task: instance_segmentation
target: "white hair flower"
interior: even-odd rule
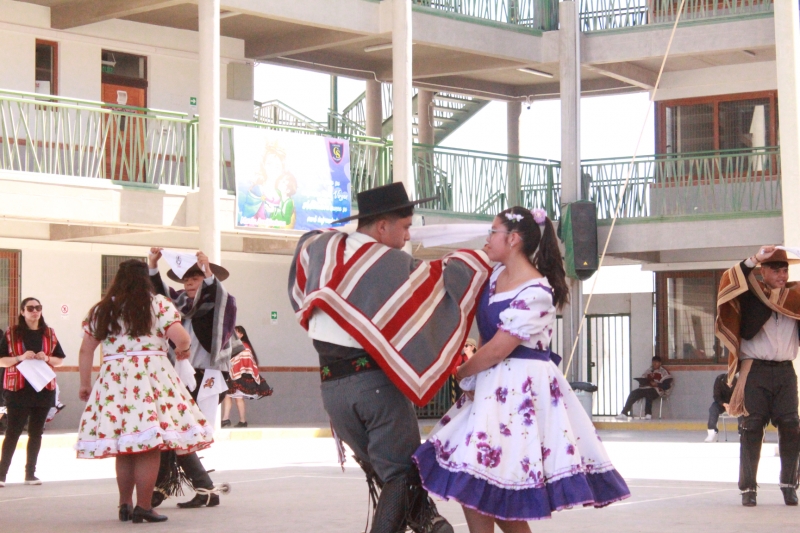
[[[545,209],[537,208],[531,211],[534,219],[537,225],[543,225],[547,217]]]
[[[513,221],[520,222],[523,218],[524,217],[520,214],[516,214],[510,212],[505,214],[505,216],[509,221]]]

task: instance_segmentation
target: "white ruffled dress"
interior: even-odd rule
[[[155,324],[150,336],[132,337],[125,334],[107,337],[102,343],[104,361],[81,418],[76,449],[78,458],[100,458],[154,450],[175,450],[179,453],[189,453],[208,447],[213,441],[213,431],[174,369],[166,355],[168,348],[166,332],[169,327],[181,322],[180,314],[168,299],[160,295],[155,295],[152,302]],[[84,331],[92,336],[94,326],[87,316],[83,324]]]
[[[558,368],[551,360],[549,347],[556,315],[552,289],[546,278],[533,279],[510,292],[495,293],[496,280],[503,267],[499,266],[493,273],[484,291],[478,312],[478,324],[482,339],[486,343],[500,329],[523,340],[507,359],[477,375],[473,402],[462,396],[443,418],[414,456],[426,490],[443,498],[455,500],[482,513],[506,520],[529,520],[549,518],[552,511],[577,506],[601,507],[630,496],[627,485],[613,466],[590,419]]]

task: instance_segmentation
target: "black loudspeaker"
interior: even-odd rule
[[[559,223],[559,234],[566,247],[565,262],[567,276],[581,280],[586,280],[596,272],[599,266],[597,228],[597,216],[596,205],[589,201],[579,201],[566,205],[562,210],[562,217]]]

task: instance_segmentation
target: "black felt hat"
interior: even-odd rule
[[[358,214],[345,218],[334,221],[332,224],[347,222],[352,220],[365,218],[383,214],[439,199],[438,196],[434,196],[414,201],[410,201],[404,186],[400,181],[358,193],[357,198],[359,210]]]

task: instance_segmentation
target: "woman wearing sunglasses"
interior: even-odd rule
[[[25,298],[20,307],[20,313],[17,323],[8,329],[0,342],[0,367],[5,369],[3,381],[3,393],[6,406],[8,423],[0,459],[0,487],[3,487],[18,440],[27,421],[28,431],[27,458],[25,480],[25,485],[40,485],[41,481],[35,475],[36,465],[46,419],[51,407],[55,404],[56,380],[54,379],[38,392],[27,381],[17,367],[19,363],[28,360],[40,360],[52,367],[61,366],[65,355],[53,329],[47,326],[42,315],[42,304],[35,298]]]

